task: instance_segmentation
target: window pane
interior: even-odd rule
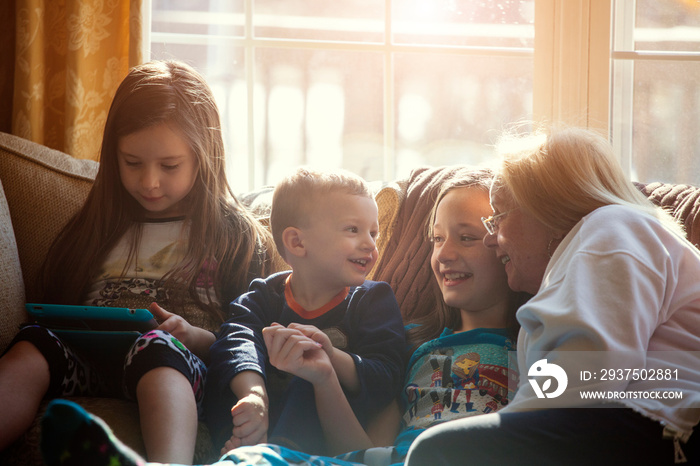
[[[700,51],[700,2],[696,0],[636,0],[636,21],[634,33],[635,50],[674,51]]]
[[[408,175],[410,170],[418,166],[463,164],[480,165],[488,163],[492,157],[493,139],[506,124],[519,120],[532,118],[532,88],[533,62],[531,58],[485,57],[478,56],[428,55],[401,54],[396,57],[396,129],[397,153],[396,170],[399,177]]]
[[[700,133],[697,129],[700,125],[700,88],[697,82],[697,77],[700,73],[700,62],[647,61],[637,60],[634,65],[633,104],[632,120],[633,124],[632,143],[632,179],[643,182],[658,181],[676,183],[686,183],[700,186]],[[622,67],[621,60],[615,60],[615,67]]]
[[[383,179],[383,107],[382,93],[383,60],[381,54],[374,53],[328,50],[315,51],[265,48],[256,51],[256,92],[254,111],[256,115],[256,173],[261,174],[260,183],[273,184],[299,165],[311,165],[330,168],[343,168],[354,172],[369,180]]]
[[[383,41],[384,31],[384,2],[379,0],[350,0],[340,1],[318,0],[254,0],[254,33],[256,37],[299,39],[377,42]]]
[[[226,36],[243,36],[245,20],[244,15],[244,0],[152,0],[152,33],[204,34]]]
[[[350,169],[370,181],[394,179],[419,166],[464,163],[479,165],[490,155],[491,137],[508,122],[532,116],[534,0],[483,1],[469,0],[350,0],[338,3],[325,0],[223,0],[217,1],[153,0],[152,58],[157,59],[175,58],[190,63],[204,75],[214,91],[221,112],[229,176],[236,192],[274,183],[300,164]],[[391,22],[394,44],[386,40],[386,5],[393,5]],[[427,7],[442,13],[425,22],[414,13]],[[245,38],[245,19],[252,19],[253,38]],[[246,15],[245,6],[252,6],[252,15]],[[286,44],[267,39],[290,39]],[[454,47],[478,47],[460,51]],[[502,47],[526,48],[514,51]]]
[[[237,47],[224,44],[195,45],[191,44],[163,44],[153,42],[151,53],[153,59],[168,59],[174,57],[191,65],[204,76],[212,91],[220,113],[223,137],[227,155],[227,174],[234,191],[243,191],[248,189],[248,162],[247,89],[245,75],[244,51],[242,47]]]
[[[534,39],[534,0],[508,0],[504,1],[486,0],[395,0],[393,3],[392,28],[394,40],[399,43],[500,47],[532,47]]]

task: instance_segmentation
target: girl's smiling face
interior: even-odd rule
[[[165,122],[139,131],[120,138],[118,144],[118,162],[121,181],[125,189],[147,212],[148,218],[166,218],[186,214],[185,199],[194,185],[198,171],[196,158],[189,145],[179,132]]]
[[[469,318],[471,326],[492,327],[505,326],[506,303],[510,292],[504,267],[494,252],[486,247],[483,242],[486,230],[481,221],[481,217],[491,215],[488,193],[476,187],[460,187],[451,190],[441,199],[436,209],[432,235],[433,247],[431,266],[445,301],[448,305],[460,309],[463,315],[463,321]]]

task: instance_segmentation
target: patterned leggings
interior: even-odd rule
[[[103,396],[124,397],[130,400],[136,400],[136,386],[143,375],[153,369],[161,367],[171,367],[182,373],[190,381],[200,415],[206,372],[206,365],[178,340],[167,332],[159,330],[153,330],[139,336],[125,354],[94,347],[87,350],[69,345],[53,332],[41,326],[31,324],[21,329],[12,343],[28,341],[37,347],[49,364],[50,372],[50,383],[46,398],[73,396]]]

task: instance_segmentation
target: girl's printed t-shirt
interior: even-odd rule
[[[175,286],[165,287],[161,280],[171,270],[181,264],[186,253],[188,236],[187,224],[183,218],[144,222],[138,247],[126,270],[125,265],[129,259],[129,250],[131,245],[133,230],[129,230],[120,240],[108,256],[88,291],[85,301],[86,305],[137,308],[147,308],[151,302],[156,302],[167,310],[183,317],[192,325],[214,331],[218,329],[220,322],[201,310],[190,296],[185,281],[178,281]],[[213,282],[203,272],[197,289],[200,299],[204,302],[212,301],[218,305]]]
[[[396,441],[397,447],[405,443],[406,449],[421,431],[433,425],[455,419],[497,411],[508,403],[514,395],[513,388],[517,386],[517,372],[509,368],[509,351],[515,351],[514,343],[508,338],[506,329],[477,329],[456,333],[446,328],[439,338],[423,344],[414,352],[408,365],[407,382],[402,395],[404,403],[403,428]]]

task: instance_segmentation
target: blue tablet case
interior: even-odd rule
[[[157,327],[158,323],[147,309],[140,309],[71,305],[45,304],[27,303],[25,307],[34,320],[39,324],[49,329],[70,344],[77,348],[89,350],[104,350],[110,352],[126,352],[139,335]]]

